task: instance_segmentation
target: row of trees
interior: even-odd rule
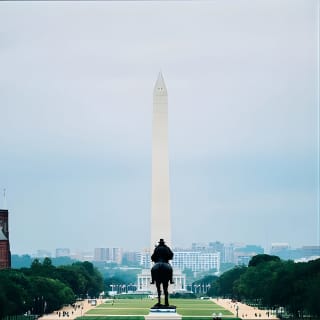
[[[77,297],[87,298],[87,296],[94,297],[98,296],[103,289],[103,280],[101,275],[93,265],[89,262],[77,262],[67,266],[54,267],[50,259],[46,257],[42,263],[38,259],[34,260],[30,268],[12,269],[0,270],[0,318],[9,315],[14,315],[26,313],[37,314],[49,313],[60,308],[65,304],[70,304],[74,302]]]
[[[283,261],[278,257],[263,254],[253,257],[250,262],[248,267],[236,267],[224,273],[212,282],[208,295],[215,296],[223,296],[245,301],[251,303],[273,309],[284,307],[287,312],[297,317],[301,317],[304,314],[316,316],[320,316],[320,306],[319,302],[320,292],[320,259],[302,263],[295,263],[292,261]]]

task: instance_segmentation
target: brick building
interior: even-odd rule
[[[11,257],[9,239],[8,215],[8,210],[6,210],[0,209],[0,269],[4,269],[12,267],[11,266]]]

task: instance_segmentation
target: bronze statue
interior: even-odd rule
[[[172,278],[173,274],[173,270],[169,262],[173,257],[173,253],[169,247],[165,243],[163,239],[160,239],[159,243],[156,247],[150,259],[155,263],[151,270],[151,284],[156,284],[157,291],[158,295],[158,302],[154,307],[161,307],[161,291],[160,287],[162,283],[162,285],[165,297],[165,305],[163,306],[169,307],[168,292],[168,288],[169,280],[172,285],[174,283]]]

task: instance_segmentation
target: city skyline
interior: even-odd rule
[[[180,248],[191,242],[208,242],[214,238],[222,242],[258,243],[266,249],[272,242],[288,242],[294,247],[319,244],[319,5],[319,1],[241,1],[234,2],[113,2],[24,2],[23,6],[15,2],[0,3],[0,117],[2,121],[0,169],[0,188],[7,190],[11,253],[33,252],[40,245],[52,251],[60,247],[92,249],[102,243],[137,250],[148,247],[150,242],[152,110],[152,91],[159,69],[163,72],[169,94],[169,154],[172,228],[172,245]],[[5,206],[0,198],[0,207]]]
[[[108,248],[119,249],[123,252],[132,253],[140,253],[144,252],[147,253],[150,247],[146,247],[136,250],[134,250],[119,246],[111,247],[106,244],[101,244],[100,246],[92,248],[83,249],[79,248],[73,248],[61,247],[51,250],[44,248],[36,248],[31,252],[26,252],[18,253],[14,252],[11,254],[18,255],[29,255],[33,257],[46,257],[77,256],[94,256],[95,249]],[[249,246],[259,247],[263,249],[265,254],[272,254],[272,247],[284,247],[291,250],[300,249],[306,247],[315,247],[320,248],[320,246],[314,245],[302,245],[298,247],[293,247],[290,243],[286,242],[274,242],[269,244],[265,247],[258,243],[232,242],[227,242],[223,243],[218,240],[214,240],[207,243],[201,242],[202,243],[194,242],[185,247],[172,247],[172,250],[177,251],[190,251],[195,250],[194,247],[196,245],[210,247],[210,244],[218,244],[222,245],[226,247],[231,247],[235,249],[244,247]],[[61,255],[61,251],[65,253]]]

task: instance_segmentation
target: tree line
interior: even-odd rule
[[[0,270],[0,318],[8,315],[31,314],[41,315],[59,309],[66,304],[71,304],[75,302],[77,298],[97,297],[103,291],[103,278],[97,269],[89,262],[76,262],[71,265],[54,267],[50,258],[45,258],[42,263],[37,259],[34,260],[29,268],[13,269],[8,269]]]
[[[303,317],[303,315],[320,317],[320,305],[319,301],[320,293],[320,259],[307,262],[295,263],[292,261],[282,261],[279,257],[264,254],[253,257],[250,261],[248,267],[242,266],[236,267],[215,278],[211,284],[208,295],[215,296],[226,297],[267,308],[278,310],[281,308],[295,317]]]

